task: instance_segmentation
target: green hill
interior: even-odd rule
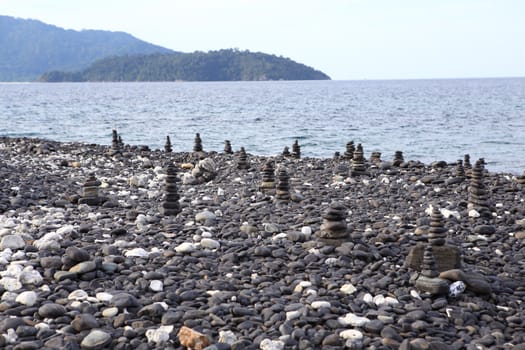
[[[61,70],[68,71],[84,69],[96,60],[110,56],[132,54],[171,53],[171,50],[142,41],[126,33],[96,30],[85,30],[81,31],[67,30],[35,20],[17,18],[6,16],[0,16],[0,81],[32,81],[45,72],[53,70]]]
[[[288,58],[256,52],[242,51],[230,49],[215,51],[186,53],[139,55],[130,55],[105,58],[94,63],[85,70],[75,72],[53,71],[42,75],[39,80],[46,82],[78,81],[215,81],[266,80],[324,80],[331,79],[327,75],[303,64],[295,62]]]

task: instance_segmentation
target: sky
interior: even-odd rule
[[[127,32],[140,39],[178,51],[189,52],[234,48],[283,56],[322,71],[337,80],[386,79],[405,79],[525,76],[525,0],[255,0],[20,0],[0,0],[0,15],[35,19],[64,28],[77,30],[95,29]]]

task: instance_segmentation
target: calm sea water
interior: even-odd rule
[[[343,152],[347,141],[362,143],[367,158],[372,151],[381,151],[383,159],[392,159],[395,150],[403,150],[405,158],[429,163],[435,160],[455,161],[468,152],[473,160],[484,156],[489,170],[521,174],[525,169],[525,78],[500,79],[409,80],[405,81],[330,81],[177,83],[126,83],[0,84],[0,135],[39,137],[63,141],[80,141],[92,143],[111,144],[111,128],[117,128],[125,143],[147,145],[153,148],[162,148],[167,134],[171,139],[175,151],[191,151],[195,133],[200,132],[205,150],[222,150],[225,138],[231,140],[234,151],[243,145],[250,154],[276,155],[298,138],[303,156],[316,157],[331,157],[335,151]]]

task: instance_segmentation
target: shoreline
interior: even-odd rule
[[[476,217],[469,206],[472,176],[457,180],[456,164],[407,161],[398,166],[364,160],[364,175],[351,176],[352,166],[348,160],[247,155],[248,169],[238,169],[239,153],[146,151],[138,146],[111,150],[111,146],[37,139],[1,137],[0,144],[0,260],[1,272],[0,345],[10,348],[51,348],[64,347],[132,349],[187,349],[178,333],[185,326],[202,334],[214,349],[303,349],[433,348],[440,349],[481,348],[525,348],[525,308],[522,303],[525,292],[525,185],[519,182],[519,176],[484,171],[482,180],[488,196],[489,216]],[[426,243],[432,220],[430,206],[441,209],[447,244],[461,251],[461,272],[479,278],[478,285],[460,274],[468,289],[454,297],[429,294],[414,285],[420,274],[405,263],[413,247]],[[289,200],[276,200],[277,192],[262,192],[262,167],[268,159],[288,171]],[[180,181],[176,183],[180,213],[175,216],[162,216],[158,210],[165,198],[167,162],[175,163]],[[326,213],[333,202],[342,203],[345,234],[342,238],[323,237]],[[82,204],[83,189],[91,173],[100,183],[98,205]],[[202,159],[212,160],[202,164],[203,181],[194,169]],[[206,174],[208,166],[215,174]]]

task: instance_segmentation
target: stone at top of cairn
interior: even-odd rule
[[[233,152],[230,140],[225,140],[224,145],[224,153],[229,154],[233,154]]]
[[[357,176],[366,174],[365,163],[363,148],[361,144],[359,143],[356,148],[353,155],[351,175],[353,176]]]
[[[263,190],[273,189],[275,186],[275,171],[272,160],[267,160],[264,164],[261,170],[262,172],[262,179],[261,186],[260,186]]]
[[[195,137],[194,142],[193,152],[203,152],[203,150],[202,141],[199,133],[196,133]]]
[[[471,180],[468,189],[469,196],[468,197],[468,208],[476,210],[482,217],[490,218],[491,214],[488,203],[488,192],[485,187],[483,179],[483,173],[484,169],[482,160],[478,160],[472,169],[471,176]]]
[[[353,157],[355,151],[354,140],[347,142],[345,151],[342,158],[350,160],[354,158]]]
[[[443,246],[446,242],[447,231],[444,225],[443,219],[444,218],[441,212],[437,207],[433,207],[430,220],[430,226],[428,236],[428,241],[430,245],[435,246]]]
[[[238,169],[249,169],[250,167],[250,165],[248,161],[246,152],[244,148],[245,147],[241,147],[239,154],[238,162],[237,165]]]
[[[394,166],[399,166],[404,162],[404,158],[403,153],[402,151],[395,151],[393,163]]]
[[[282,153],[283,156],[288,157],[291,155],[289,149],[289,147],[287,146],[285,146]]]
[[[278,172],[277,176],[278,180],[276,187],[276,191],[275,198],[280,201],[286,201],[290,200],[289,181],[289,176],[285,168],[281,167]]]
[[[300,147],[298,141],[299,140],[295,140],[295,141],[292,146],[292,157],[297,159],[301,158],[301,152]]]
[[[171,141],[169,136],[170,135],[166,136],[166,141],[164,147],[165,152],[167,153],[171,153],[172,151],[172,146]]]
[[[160,213],[167,216],[177,215],[181,210],[179,202],[180,197],[178,193],[177,184],[176,184],[178,180],[176,176],[176,168],[173,163],[169,163],[166,169],[165,190],[166,191],[165,196],[160,208]]]

